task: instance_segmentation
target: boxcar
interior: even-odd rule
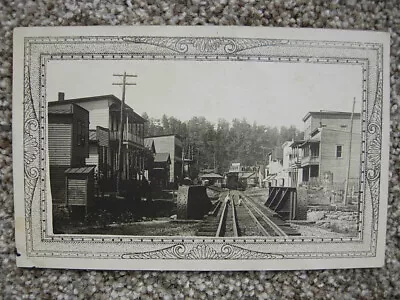
[[[236,172],[231,172],[226,174],[226,186],[229,190],[230,189],[236,190],[240,188],[239,179],[239,174]]]

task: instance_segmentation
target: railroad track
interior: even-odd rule
[[[221,194],[219,200],[209,215],[203,223],[201,227],[197,233],[198,236],[209,236],[218,237],[231,236],[235,237],[239,236],[238,224],[236,218],[236,208],[234,202],[229,193],[225,192]]]
[[[286,225],[283,221],[272,216],[268,216],[251,198],[238,191],[230,191],[221,193],[219,200],[213,209],[200,227],[197,233],[198,236],[221,237],[257,236],[277,236],[298,235]]]
[[[287,236],[284,230],[278,225],[274,222],[263,212],[257,206],[249,197],[245,195],[241,192],[239,192],[241,199],[243,199],[243,204],[261,232],[265,236]]]

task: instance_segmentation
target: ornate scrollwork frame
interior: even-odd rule
[[[140,260],[165,259],[198,260],[239,260],[313,258],[370,257],[376,254],[378,227],[378,217],[380,206],[380,190],[382,150],[383,57],[383,45],[378,43],[365,43],[284,39],[213,37],[113,36],[83,36],[41,37],[25,37],[24,74],[24,99],[23,103],[24,117],[23,147],[24,159],[24,193],[26,250],[27,256],[46,257],[61,257],[108,259]],[[46,231],[47,216],[46,203],[51,200],[46,197],[46,136],[45,76],[47,62],[54,59],[74,59],[75,55],[83,59],[146,59],[161,60],[166,58],[199,60],[203,61],[224,59],[229,60],[242,59],[273,62],[358,64],[362,66],[364,79],[363,110],[363,131],[362,135],[365,151],[362,158],[363,165],[360,177],[363,197],[369,197],[369,202],[364,199],[362,203],[371,203],[371,225],[370,246],[367,250],[343,253],[339,251],[313,252],[298,252],[288,253],[268,250],[276,243],[301,244],[318,244],[318,249],[325,243],[355,243],[363,240],[363,232],[356,238],[334,240],[294,238],[287,239],[251,240],[205,240],[190,237],[177,239],[142,237],[117,237],[113,240],[96,236],[60,236]],[[118,240],[123,250],[110,253],[88,250],[55,250],[50,247],[41,248],[39,244],[46,245],[57,243],[72,245],[117,243]],[[270,53],[277,47],[283,47],[290,52],[295,50],[314,49],[307,55],[279,55]],[[133,247],[138,242],[152,249],[126,251],[126,245]],[[32,208],[34,203],[39,207],[33,212]],[[360,223],[364,222],[364,216],[361,212]],[[375,91],[371,90],[372,84],[376,86]],[[37,80],[32,85],[32,79]],[[360,54],[359,58],[353,53]],[[39,222],[33,221],[40,218]]]

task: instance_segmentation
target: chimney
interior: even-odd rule
[[[59,92],[58,95],[58,101],[64,101],[65,99],[65,93],[63,92]]]

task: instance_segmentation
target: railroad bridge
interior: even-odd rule
[[[269,193],[268,198],[264,205],[278,214],[278,215],[285,220],[300,220],[306,218],[306,214],[307,206],[305,202],[306,198],[301,195],[298,195],[297,189],[293,187],[269,187]]]
[[[300,235],[297,231],[292,228],[277,212],[249,196],[245,195],[242,191],[231,190],[222,192],[214,207],[201,225],[197,233],[198,236],[229,237],[252,236],[291,236]],[[284,198],[291,193],[281,191],[276,195],[276,191],[269,202],[273,208],[283,209],[287,206],[282,205],[287,202]]]

